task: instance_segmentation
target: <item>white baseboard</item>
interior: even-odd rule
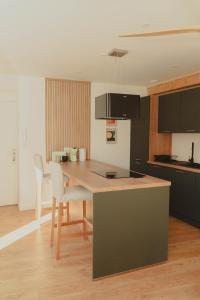
[[[42,202],[42,207],[45,208],[51,208],[52,206],[52,201],[45,201],[47,202]]]
[[[43,224],[47,222],[51,219],[51,213],[45,215],[40,218],[40,220],[36,220],[31,222],[26,225],[19,228],[1,237],[0,238],[0,250],[12,244],[18,240],[24,237],[39,228],[41,224]]]

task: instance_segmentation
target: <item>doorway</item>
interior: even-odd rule
[[[17,153],[17,102],[8,98],[12,98],[12,93],[0,93],[0,139],[1,143],[0,154],[0,187],[1,185],[0,192],[0,206],[13,205],[18,203],[18,175],[17,177],[18,172]]]

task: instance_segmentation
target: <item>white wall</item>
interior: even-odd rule
[[[12,203],[17,203],[18,199],[18,157],[16,157],[16,161],[14,163],[10,161],[12,159],[11,154],[13,149],[16,148],[16,155],[18,155],[18,143],[17,128],[14,128],[14,132],[16,132],[16,136],[12,136],[13,140],[8,139],[8,143],[11,142],[13,148],[6,148],[11,146],[11,145],[5,143],[7,139],[6,136],[9,132],[13,132],[5,128],[0,128],[3,130],[5,137],[1,140],[0,157],[1,172],[0,177],[0,198],[2,202],[1,204],[6,203],[8,200],[7,204]],[[18,81],[16,76],[11,76],[0,74],[0,102],[13,102],[13,108],[17,107],[18,97]],[[13,116],[15,121],[17,121],[17,111],[14,111],[15,116]],[[5,118],[9,121],[11,117],[8,112],[8,115],[5,115]],[[11,199],[6,199],[6,196],[10,195]],[[5,184],[4,188],[1,188],[3,183]],[[5,158],[5,150],[7,154]],[[12,189],[12,191],[6,190],[8,189]],[[10,124],[14,124],[12,121]],[[17,123],[15,126],[16,127]],[[6,191],[6,195],[5,194]]]
[[[44,158],[45,152],[45,82],[44,78],[26,77],[19,77],[18,82],[18,104],[19,126],[19,205],[20,209],[30,209],[35,207],[36,192],[35,191],[35,180],[33,168],[33,155],[36,153],[42,154]]]
[[[177,159],[180,160],[187,161],[191,155],[191,147],[193,141],[195,143],[194,160],[195,162],[199,162],[200,164],[200,134],[186,133],[180,133],[178,134],[172,134],[172,154],[174,155],[178,155]]]
[[[18,104],[18,145],[19,201],[20,210],[35,208],[35,201],[36,197],[35,190],[35,181],[33,169],[33,153],[41,153],[45,158],[45,82],[44,78],[40,78],[24,76],[20,76],[0,75],[0,85],[6,89],[12,89],[14,95]],[[95,96],[108,92],[131,93],[135,94],[146,95],[146,88],[142,87],[119,85],[104,83],[92,83],[91,88],[91,158],[128,168],[129,167],[130,147],[130,121],[118,121],[118,144],[106,144],[105,135],[106,125],[106,121],[102,120],[95,120]]]
[[[95,97],[105,93],[112,93],[110,92],[133,94],[138,94],[142,96],[147,95],[147,91],[145,87],[134,86],[103,83],[99,83],[93,82],[91,85],[91,158],[94,159],[116,165],[120,167],[129,168],[130,164],[130,120],[124,120],[118,121],[117,132],[118,138],[117,144],[106,144],[105,132],[106,132],[106,120],[95,120]]]
[[[18,147],[17,151],[18,165],[18,179],[19,183],[18,192],[19,206],[21,210],[35,208],[36,193],[35,186],[35,179],[33,169],[33,153],[41,153],[44,157],[45,151],[45,80],[42,78],[6,75],[0,74],[0,90],[11,91],[13,95],[13,99],[16,99],[17,105],[18,133]]]

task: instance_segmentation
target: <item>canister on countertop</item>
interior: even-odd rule
[[[79,151],[79,161],[85,161],[86,159],[86,149],[84,148],[80,148]]]
[[[77,154],[78,150],[75,146],[74,148],[71,148],[70,151],[70,160],[73,162],[77,161]]]

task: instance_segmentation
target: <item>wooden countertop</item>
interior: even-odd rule
[[[166,163],[154,161],[148,161],[149,164],[152,164],[160,166],[172,168],[181,170],[189,172],[198,173],[200,173],[200,169],[193,168],[189,167],[182,166],[170,164],[171,163]]]
[[[131,178],[109,179],[105,178],[97,174],[93,173],[93,171],[99,169],[103,169],[109,171],[120,170],[120,168],[115,166],[93,160],[88,160],[84,162],[71,162],[61,163],[62,168],[64,174],[76,180],[78,184],[82,185],[93,193],[122,190],[133,189],[145,188],[158,187],[169,186],[172,184],[168,181],[167,181],[146,175],[145,177],[141,178]]]

